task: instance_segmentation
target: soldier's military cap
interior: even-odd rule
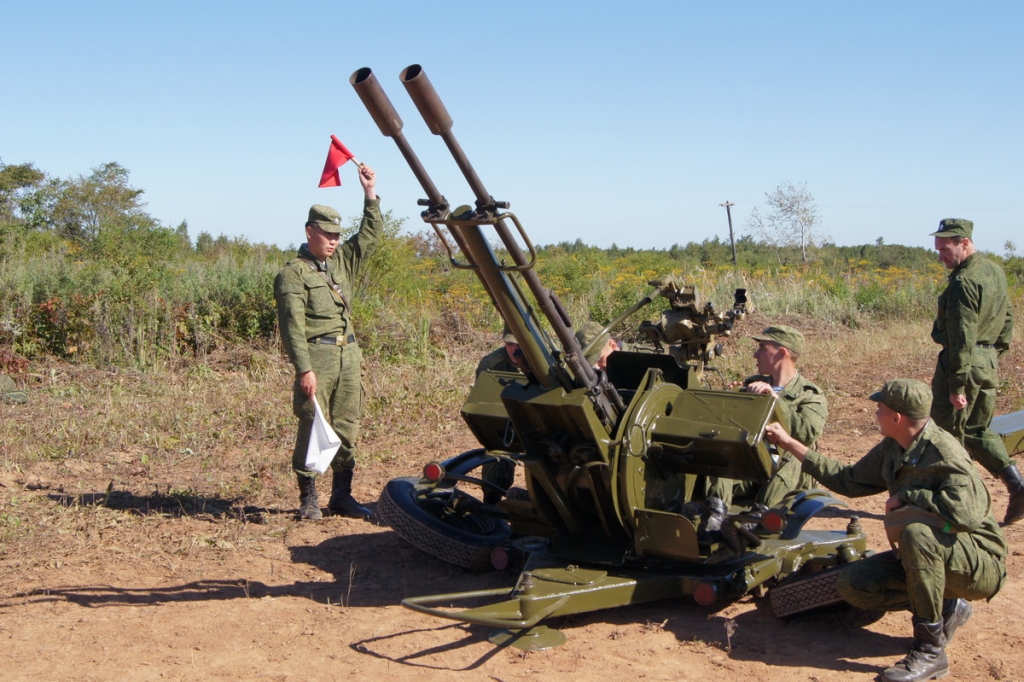
[[[317,204],[312,206],[309,210],[307,223],[316,223],[323,231],[331,233],[339,233],[342,231],[340,214],[332,207]]]
[[[609,332],[601,333],[604,327],[599,323],[591,321],[586,323],[580,330],[576,332],[576,337],[582,349],[585,348],[600,335],[600,340],[593,345],[590,353],[586,355],[586,361],[593,366],[600,358],[601,354],[611,337]]]
[[[925,383],[911,379],[894,379],[885,383],[881,390],[870,395],[869,399],[876,402],[881,402],[894,411],[914,419],[920,419],[927,418],[930,414],[932,399],[931,389]]]
[[[765,329],[761,335],[752,335],[752,338],[757,341],[765,341],[772,342],[789,350],[799,356],[803,355],[805,347],[805,340],[803,335],[799,330],[787,325],[773,325]]]
[[[964,219],[943,219],[939,224],[939,230],[930,234],[930,236],[949,238],[953,237],[972,238],[973,228],[973,221]]]
[[[508,325],[505,325],[502,334],[502,339],[503,343],[510,344],[519,344],[516,338]]]

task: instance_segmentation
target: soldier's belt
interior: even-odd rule
[[[977,343],[976,342],[975,347],[985,349],[994,349],[996,345],[992,344],[987,344]]]
[[[345,346],[356,342],[354,335],[350,334],[345,336],[321,336],[308,342],[312,344],[323,344],[328,345]]]

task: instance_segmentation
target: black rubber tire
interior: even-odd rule
[[[835,567],[807,574],[790,577],[769,590],[768,595],[774,613],[778,619],[845,602],[835,589],[836,579],[843,567]]]
[[[479,516],[474,519],[486,532],[471,532],[449,525],[418,503],[416,487],[420,479],[406,477],[393,479],[387,483],[382,491],[378,502],[377,511],[380,520],[390,526],[403,539],[424,552],[450,563],[472,570],[491,570],[491,551],[509,538],[510,528],[508,522],[501,518]]]

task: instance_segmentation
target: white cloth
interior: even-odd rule
[[[311,430],[305,464],[306,468],[321,474],[326,472],[340,447],[342,442],[325,418],[318,401],[314,398],[315,416]]]

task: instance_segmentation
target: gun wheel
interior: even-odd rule
[[[404,477],[390,480],[381,492],[377,509],[379,517],[403,539],[424,552],[450,563],[472,570],[491,569],[491,551],[508,539],[511,530],[507,521],[498,517],[470,511],[453,514],[441,500],[432,499],[423,493],[416,478]],[[452,490],[453,495],[463,494]]]
[[[843,602],[836,589],[836,583],[841,567],[835,567],[807,574],[798,575],[787,579],[771,589],[768,594],[775,617],[783,618]]]

